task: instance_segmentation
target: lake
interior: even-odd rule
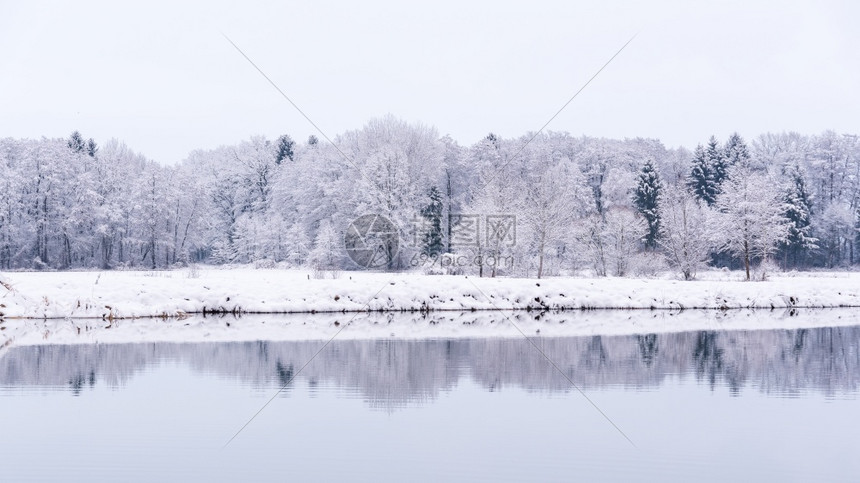
[[[860,325],[787,330],[718,330],[607,336],[533,337],[539,351],[524,337],[334,340],[298,374],[325,341],[69,344],[11,346],[0,358],[0,479],[7,481],[49,480],[126,481],[348,480],[591,481],[724,481],[728,480],[855,481],[860,472]]]

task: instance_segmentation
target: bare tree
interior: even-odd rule
[[[705,204],[697,201],[695,197],[681,187],[680,189],[660,199],[660,210],[662,215],[659,245],[664,249],[667,258],[671,265],[678,269],[686,280],[694,279],[698,270],[706,265],[711,252],[716,246],[712,223],[713,219],[713,211]]]
[[[722,249],[743,261],[746,279],[750,280],[750,268],[753,261],[763,261],[776,251],[779,243],[786,240],[788,233],[788,221],[784,218],[785,209],[781,194],[774,180],[765,173],[752,171],[751,167],[740,165],[730,170],[729,178],[724,184],[716,205],[720,213],[717,227],[723,238]]]

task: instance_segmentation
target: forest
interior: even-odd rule
[[[399,248],[382,269],[494,276],[546,277],[558,275],[645,276],[672,271],[687,280],[708,267],[742,270],[748,280],[771,270],[850,269],[860,263],[860,141],[857,136],[827,131],[820,134],[768,133],[746,140],[736,133],[723,140],[705,136],[696,148],[667,148],[657,139],[603,139],[558,132],[534,133],[506,139],[491,133],[472,146],[463,146],[433,128],[387,116],[329,139],[312,135],[300,142],[285,134],[274,140],[260,136],[214,149],[193,151],[178,165],[161,165],[114,139],[99,143],[75,131],[68,138],[0,139],[0,270],[167,268],[197,264],[252,264],[258,267],[302,267],[333,271],[359,269],[344,252],[344,234],[353,219],[369,214],[383,215],[399,229]],[[512,221],[501,237],[492,220]],[[476,234],[463,243],[464,227]]]

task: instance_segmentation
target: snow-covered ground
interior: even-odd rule
[[[709,272],[698,281],[686,282],[669,277],[646,279],[620,278],[553,278],[543,279],[483,278],[460,276],[438,276],[408,273],[341,272],[337,278],[316,279],[309,272],[297,270],[272,270],[206,268],[202,269],[166,271],[20,272],[0,274],[0,318],[127,318],[157,316],[170,317],[202,312],[274,313],[384,311],[462,311],[504,309],[638,309],[805,308],[860,307],[860,273],[797,273],[775,274],[766,282],[742,282],[738,273]]]

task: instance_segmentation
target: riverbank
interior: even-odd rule
[[[774,309],[860,307],[860,273],[827,272],[775,274],[765,282],[743,282],[738,273],[712,272],[703,275],[702,280],[688,282],[670,278],[556,278],[540,279],[487,278],[395,273],[345,272],[318,279],[306,270],[257,270],[250,268],[202,268],[170,271],[17,272],[0,274],[0,310],[5,318],[51,319],[60,318],[116,319],[150,317],[184,317],[190,314],[313,313],[334,313],[376,311],[399,312],[506,310],[558,311],[592,309]]]
[[[149,343],[192,343],[278,341],[326,341],[335,337],[339,340],[440,340],[482,338],[521,338],[525,335],[536,340],[549,338],[595,336],[630,336],[709,331],[792,330],[831,327],[860,326],[860,311],[852,309],[798,309],[764,310],[741,309],[724,311],[691,310],[676,312],[666,310],[644,311],[615,310],[551,312],[541,313],[524,311],[502,314],[497,311],[414,313],[360,313],[223,316],[205,317],[197,315],[182,319],[121,319],[109,321],[89,319],[29,319],[7,320],[0,325],[0,356],[11,346]]]

